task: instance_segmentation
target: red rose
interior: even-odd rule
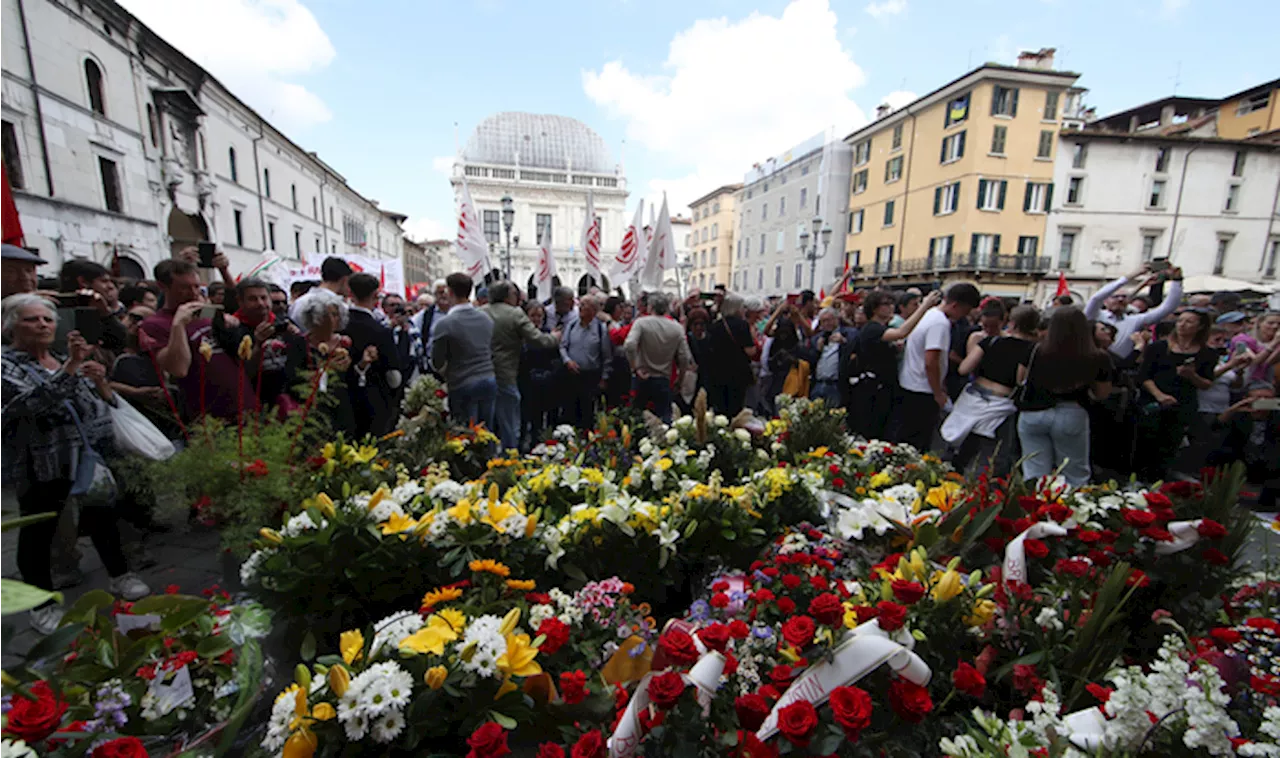
[[[686,685],[680,673],[669,671],[658,675],[650,679],[648,687],[648,693],[652,702],[662,709],[669,709],[674,706],[686,689]]]
[[[784,586],[788,589],[795,589],[801,585],[802,581],[800,577],[793,574],[785,574],[781,580]]]
[[[1211,519],[1203,519],[1197,528],[1198,534],[1205,539],[1219,539],[1226,536],[1228,531],[1224,525]]]
[[[1031,557],[1039,559],[1045,558],[1049,554],[1049,550],[1046,544],[1042,540],[1027,538],[1024,542],[1024,546],[1025,554]]]
[[[539,635],[545,636],[545,640],[539,649],[540,653],[547,655],[553,655],[569,640],[571,631],[570,627],[554,617],[550,617],[543,620],[540,624],[537,631]]]
[[[826,577],[821,575],[814,575],[809,580],[810,585],[815,589],[819,591],[825,591],[829,589],[830,583]]]
[[[1185,497],[1190,497],[1198,495],[1201,489],[1201,485],[1197,482],[1187,481],[1174,481],[1167,482],[1160,487],[1160,492],[1168,496]]]
[[[847,739],[856,742],[861,731],[870,725],[873,707],[871,696],[864,690],[854,686],[835,688],[830,694],[829,701],[835,721],[843,728]]]
[[[704,644],[709,649],[725,653],[730,635],[729,627],[721,623],[715,623],[698,631],[697,636]]]
[[[750,633],[750,628],[746,623],[739,619],[735,619],[728,624],[729,635],[734,639],[744,639],[748,637]]]
[[[1280,622],[1270,618],[1260,617],[1254,617],[1248,619],[1244,622],[1247,627],[1255,629],[1263,629],[1271,631],[1274,634],[1280,635]]]
[[[1101,541],[1102,535],[1100,531],[1086,530],[1078,530],[1075,536],[1083,543],[1091,545]]]
[[[789,645],[798,649],[802,649],[812,643],[816,628],[814,620],[808,616],[802,615],[790,618],[783,626],[781,632],[783,637]]]
[[[605,741],[599,729],[584,733],[574,745],[571,750],[571,758],[604,758],[608,753]]]
[[[1146,510],[1122,509],[1121,513],[1122,517],[1127,524],[1136,528],[1141,528],[1149,526],[1156,520],[1156,515]]]
[[[692,637],[687,633],[678,629],[670,629],[659,637],[659,646],[660,652],[664,652],[676,665],[691,665],[697,661],[699,657],[698,649]]]
[[[1035,512],[1045,504],[1043,500],[1030,496],[1019,496],[1017,499],[1019,506],[1024,510],[1028,512]]]
[[[730,603],[730,599],[726,593],[718,592],[712,595],[709,601],[710,605],[715,608],[720,609],[726,608]]]
[[[732,754],[733,758],[778,758],[779,753],[777,747],[763,742],[752,731],[743,731],[738,746]]]
[[[774,601],[776,597],[772,591],[767,589],[760,589],[753,593],[752,598],[753,601],[758,604],[763,604]]]
[[[137,737],[128,736],[118,738],[102,744],[95,748],[91,754],[91,758],[147,758],[148,752]]]
[[[539,747],[535,758],[565,758],[566,754],[563,748],[557,744],[553,743],[542,743]]]
[[[837,489],[843,489],[846,485],[845,479],[838,477],[832,479],[832,486]]]
[[[566,704],[573,705],[581,702],[589,693],[586,687],[586,674],[580,670],[572,672],[562,672],[559,676],[559,681],[561,698]]]
[[[894,597],[902,604],[909,605],[916,603],[925,595],[926,591],[922,584],[917,582],[898,579],[892,582],[891,586]]]
[[[818,715],[813,705],[806,700],[799,700],[779,710],[777,723],[779,731],[793,744],[799,747],[807,747],[811,738],[819,723]]]
[[[1086,560],[1079,558],[1071,558],[1069,559],[1061,559],[1055,565],[1054,569],[1055,573],[1064,574],[1076,578],[1081,578],[1087,575],[1091,568],[1090,563]]]
[[[714,582],[711,586],[711,590],[714,592],[720,592],[727,591],[730,587],[729,583],[725,580],[721,579]]]
[[[1015,664],[1013,668],[1014,677],[1013,684],[1015,689],[1022,692],[1033,693],[1038,693],[1043,687],[1043,682],[1036,673],[1036,669],[1034,665],[1024,664]]]
[[[1140,570],[1136,569],[1132,569],[1126,580],[1126,586],[1131,586],[1145,587],[1149,585],[1150,581],[1146,574]]]
[[[1228,565],[1231,561],[1230,557],[1215,548],[1210,548],[1203,551],[1202,556],[1205,561],[1211,565],[1220,566]]]
[[[784,664],[780,664],[773,667],[769,674],[771,681],[781,689],[784,689],[789,686],[795,674],[791,666]]]
[[[1156,509],[1170,509],[1174,506],[1172,502],[1166,495],[1159,492],[1148,492],[1144,494],[1144,498],[1149,507]]]
[[[857,623],[861,624],[876,618],[878,614],[877,609],[871,606],[856,606],[853,609]]]
[[[467,758],[496,758],[510,753],[507,743],[507,734],[505,729],[496,723],[492,722],[486,722],[476,729],[467,740],[467,745],[472,749],[467,753]]]
[[[882,601],[876,604],[880,629],[891,632],[903,627],[907,616],[907,607],[888,601]]]
[[[808,611],[818,622],[826,626],[835,628],[842,625],[845,612],[844,605],[836,595],[829,593],[823,593],[814,598],[809,604]]]
[[[55,696],[47,682],[42,680],[28,688],[28,692],[37,699],[31,700],[20,694],[15,693],[12,698],[5,731],[30,744],[40,742],[57,730],[68,707],[65,701]]]
[[[1210,636],[1217,642],[1225,646],[1229,646],[1237,643],[1241,640],[1242,635],[1234,629],[1224,628],[1216,628],[1209,631]]]
[[[758,730],[771,711],[771,707],[766,699],[761,694],[751,693],[735,698],[734,705],[739,724],[744,730],[754,733]]]
[[[1165,542],[1170,542],[1174,540],[1173,535],[1166,529],[1155,526],[1151,526],[1139,529],[1139,534],[1154,541]]]
[[[1104,704],[1108,702],[1111,695],[1115,689],[1091,683],[1086,686],[1086,690],[1097,699],[1100,703]]]
[[[891,707],[900,718],[910,723],[920,723],[934,707],[927,688],[915,684],[904,679],[895,679],[890,686],[889,699]]]
[[[771,578],[776,578],[779,574],[779,570],[776,568],[771,566],[761,569],[762,573]]]
[[[984,676],[973,666],[966,662],[961,662],[952,676],[953,684],[958,691],[976,698],[981,698],[985,691],[986,681]]]
[[[777,600],[777,607],[783,614],[788,615],[792,614],[796,609],[796,604],[790,597],[782,597]]]

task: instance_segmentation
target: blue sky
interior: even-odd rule
[[[1270,0],[958,0],[795,0],[751,4],[721,0],[664,0],[393,2],[378,0],[123,0],[126,7],[214,74],[307,149],[316,151],[360,192],[410,216],[409,229],[417,235],[454,236],[453,199],[446,175],[455,147],[455,122],[461,144],[484,116],[504,110],[556,113],[581,119],[601,134],[618,160],[625,140],[625,167],[632,198],[670,193],[673,208],[725,182],[738,181],[750,165],[826,129],[847,133],[887,100],[900,105],[987,60],[1012,63],[1021,48],[1057,47],[1057,68],[1076,71],[1101,115],[1169,94],[1219,96],[1280,76],[1273,38],[1280,25],[1280,4]]]

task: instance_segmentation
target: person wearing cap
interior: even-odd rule
[[[1122,290],[1129,282],[1139,280],[1150,275],[1150,264],[1146,263],[1130,275],[1122,276],[1103,287],[1089,299],[1083,311],[1087,319],[1103,321],[1115,327],[1117,335],[1110,349],[1111,353],[1121,359],[1128,358],[1135,348],[1129,335],[1162,321],[1176,309],[1180,303],[1183,291],[1182,272],[1180,268],[1172,268],[1161,274],[1168,276],[1172,283],[1160,305],[1141,313],[1131,314],[1127,313],[1128,297]],[[1145,281],[1139,284],[1140,290]]]
[[[38,285],[37,267],[47,262],[37,254],[12,244],[3,244],[0,283],[0,297],[6,298],[14,294],[36,292]]]
[[[1242,311],[1229,311],[1218,316],[1215,321],[1216,325],[1222,327],[1226,332],[1230,341],[1238,335],[1244,333],[1246,328],[1247,317]]]

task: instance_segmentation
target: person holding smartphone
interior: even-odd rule
[[[1124,288],[1132,282],[1136,282],[1139,291],[1154,279],[1151,264],[1147,263],[1129,275],[1120,277],[1103,287],[1089,299],[1083,311],[1087,319],[1103,321],[1115,327],[1117,333],[1110,349],[1111,353],[1122,360],[1128,358],[1135,348],[1129,336],[1158,323],[1174,312],[1180,303],[1182,295],[1182,270],[1176,267],[1163,269],[1157,276],[1172,281],[1169,291],[1159,305],[1140,313],[1128,314],[1128,298]]]
[[[1241,461],[1245,463],[1248,481],[1259,488],[1258,510],[1275,511],[1280,497],[1280,408],[1275,384],[1263,380],[1247,385],[1245,397],[1218,415],[1217,422],[1225,431],[1225,437],[1221,445],[1209,459],[1209,465],[1219,466]]]
[[[1164,478],[1198,412],[1199,391],[1212,387],[1219,356],[1208,344],[1212,320],[1209,312],[1201,309],[1185,309],[1178,316],[1173,330],[1166,338],[1155,342],[1146,348],[1137,379],[1143,393],[1134,461],[1135,469],[1144,481],[1156,481]]]

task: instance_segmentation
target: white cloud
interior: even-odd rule
[[[313,14],[297,0],[122,0],[123,5],[156,33],[213,74],[233,92],[286,132],[328,121],[333,113],[315,93],[291,79],[326,68],[337,53]]]
[[[452,237],[445,224],[432,218],[422,217],[415,217],[406,221],[403,225],[405,235],[416,241],[434,240]]]
[[[915,92],[903,90],[898,90],[889,93],[881,98],[880,102],[889,104],[895,111],[916,100],[918,96]]]
[[[1166,19],[1170,19],[1176,16],[1184,8],[1189,4],[1189,0],[1161,0],[1160,7],[1160,15]]]
[[[865,75],[840,42],[836,15],[825,0],[794,0],[778,18],[756,12],[741,20],[717,19],[700,20],[674,36],[661,73],[633,72],[621,61],[606,62],[599,70],[583,71],[583,86],[588,97],[614,117],[625,119],[628,140],[659,156],[683,174],[655,179],[646,188],[632,188],[639,194],[668,192],[672,213],[686,212],[686,203],[720,185],[740,180],[751,164],[777,154],[832,126],[841,137],[867,120],[849,93],[864,83]],[[732,74],[726,72],[725,61],[734,61]],[[761,51],[743,56],[743,51]]]
[[[451,177],[454,164],[458,158],[453,155],[447,155],[445,156],[437,156],[432,159],[432,169],[446,177]]]
[[[879,2],[872,2],[867,5],[865,9],[867,13],[877,18],[882,18],[890,16],[895,16],[904,13],[907,9],[907,0],[883,0]]]

